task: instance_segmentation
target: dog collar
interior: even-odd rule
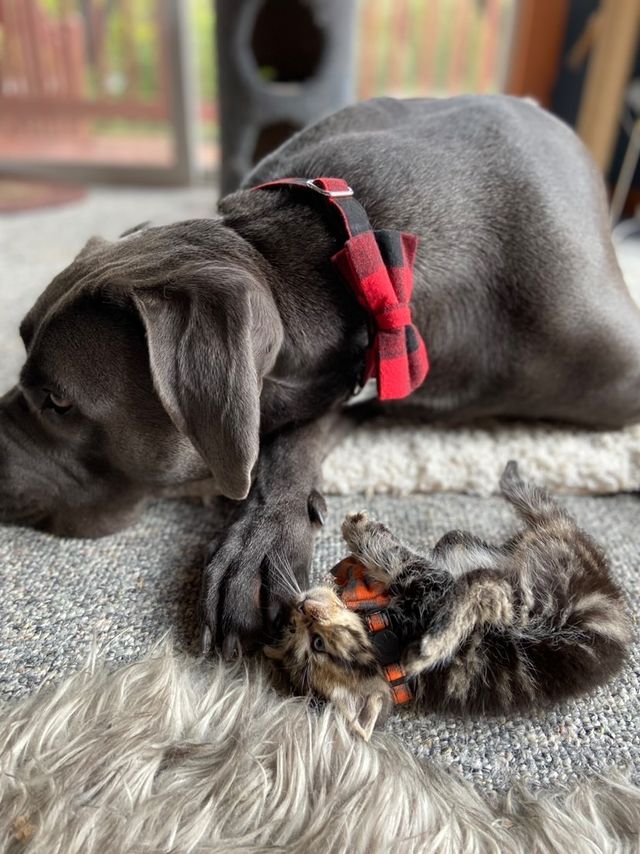
[[[388,608],[390,597],[387,589],[384,584],[367,577],[366,568],[352,557],[346,557],[332,569],[342,602],[351,610],[357,613],[364,622],[370,639],[376,651],[376,656],[382,668],[384,676],[389,685],[394,701],[398,706],[410,702],[413,698],[408,675],[400,662],[402,650],[400,640],[392,628]]]
[[[342,231],[346,238],[344,246],[331,259],[367,314],[369,323],[369,344],[367,349],[362,387],[372,378],[377,381],[377,393],[380,400],[392,400],[406,397],[422,384],[429,370],[428,354],[422,337],[413,323],[410,304],[413,288],[413,268],[418,242],[416,235],[392,230],[373,230],[363,207],[354,197],[353,191],[343,179],[322,177],[313,179],[285,178],[261,184],[254,190],[288,187],[304,190],[323,197],[332,210],[338,213]]]

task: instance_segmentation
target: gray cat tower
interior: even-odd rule
[[[354,49],[357,0],[216,0],[216,31],[219,91],[221,146],[221,190],[223,195],[236,189],[244,176],[259,159],[282,143],[296,130],[355,100]]]

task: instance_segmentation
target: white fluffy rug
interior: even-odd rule
[[[608,493],[637,489],[640,485],[640,425],[620,431],[603,433],[546,426],[491,424],[467,429],[427,427],[373,427],[359,431],[331,455],[326,464],[327,491],[341,495],[356,491],[392,493],[455,491],[485,494],[495,489],[502,466],[510,457],[520,460],[532,477],[562,493]],[[114,239],[125,227],[149,219],[157,223],[211,215],[215,208],[214,194],[202,188],[187,190],[97,190],[81,203],[60,208],[0,218],[0,256],[4,260],[0,290],[0,387],[13,383],[24,355],[17,331],[19,320],[51,278],[68,263],[92,233]],[[637,243],[630,241],[620,247],[619,256],[626,280],[640,302],[640,254]]]
[[[325,461],[325,491],[334,494],[347,494],[356,492],[401,494],[438,491],[477,493],[481,495],[496,492],[500,474],[509,458],[518,460],[529,477],[559,493],[576,494],[601,494],[638,490],[640,486],[640,424],[619,431],[597,432],[540,424],[509,424],[495,422],[476,427],[392,426],[380,424],[354,431]]]
[[[432,765],[420,764],[392,737],[377,734],[369,745],[355,739],[329,710],[319,713],[303,701],[279,698],[261,673],[238,664],[232,669],[176,655],[168,644],[156,649],[148,658],[110,673],[91,664],[47,695],[44,691],[18,706],[4,706],[0,728],[0,851],[34,854],[66,854],[144,852],[337,852],[428,852],[432,854],[530,854],[536,852],[600,854],[637,851],[640,822],[640,792],[619,777],[583,785],[570,791],[533,795],[521,790],[493,802],[484,801],[470,785]]]

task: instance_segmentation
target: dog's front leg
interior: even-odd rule
[[[215,646],[221,646],[225,657],[230,658],[238,652],[240,644],[258,640],[269,623],[278,603],[291,596],[297,582],[302,586],[306,585],[313,552],[314,536],[324,520],[326,505],[320,492],[321,464],[328,451],[345,433],[351,422],[339,412],[332,412],[318,420],[299,426],[288,427],[265,439],[262,445],[252,488],[246,500],[239,505],[226,532],[211,546],[203,575],[201,594],[202,650],[207,653]]]

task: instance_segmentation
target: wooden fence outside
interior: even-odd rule
[[[20,150],[19,137],[48,134],[77,140],[77,154],[80,158],[87,139],[107,124],[151,126],[171,122],[171,108],[168,96],[172,57],[167,48],[164,0],[0,0],[0,158],[3,138],[13,137],[12,151]],[[500,88],[504,62],[511,33],[511,20],[517,0],[361,0],[358,46],[358,94],[362,99],[376,95],[454,94],[465,91],[493,92]],[[205,79],[201,80],[200,120],[212,126],[216,124],[212,0],[191,0],[190,14],[203,16],[208,35],[202,33],[202,20],[195,29],[201,58],[208,50]]]
[[[154,23],[158,30],[157,49],[152,66],[157,85],[152,98],[146,98],[140,93],[141,63],[139,53],[132,39],[130,26],[123,27],[122,54],[118,57],[109,56],[107,50],[108,13],[106,5],[94,1],[83,5],[83,15],[72,0],[62,0],[47,9],[41,0],[0,0],[0,118],[10,116],[25,120],[61,117],[68,118],[113,118],[153,121],[167,120],[169,114],[164,77],[168,62],[161,35],[163,23],[159,10]],[[110,8],[117,9],[128,22],[136,0],[120,0]],[[118,88],[117,95],[109,91]]]
[[[516,0],[363,0],[361,7],[360,47],[358,65],[358,94],[362,99],[380,94],[415,95],[450,95],[465,92],[491,92],[500,91],[511,33]]]

